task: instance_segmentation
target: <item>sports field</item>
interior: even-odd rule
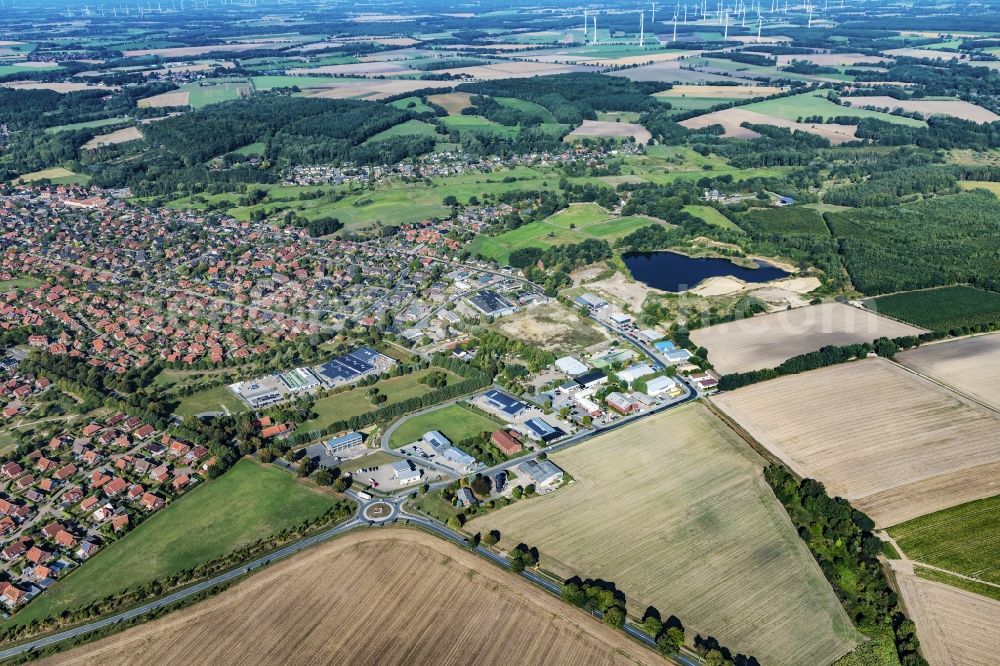
[[[301,424],[296,431],[300,433],[323,429],[336,422],[382,407],[427,393],[432,389],[418,380],[433,371],[444,372],[447,376],[448,382],[452,383],[460,379],[457,374],[435,368],[383,380],[374,385],[379,391],[387,396],[387,401],[377,406],[373,403],[368,395],[368,390],[372,387],[360,387],[319,399],[315,403],[312,410],[318,416]]]
[[[1000,410],[1000,382],[996,381],[1000,373],[1000,332],[984,335],[925,345],[898,355],[896,359],[904,365],[943,383],[963,394]]]
[[[867,513],[880,526],[885,527],[997,493],[997,476],[1000,472],[1000,420],[992,413],[886,360],[873,358],[770,380],[716,396],[713,401],[756,440],[799,475],[823,481],[830,496],[842,496]]]
[[[32,602],[6,623],[23,625],[66,609],[74,609],[135,586],[162,579],[225,555],[262,537],[273,535],[323,514],[336,503],[335,498],[299,481],[285,471],[249,460],[243,460],[218,479],[205,482],[152,516],[120,540],[108,546]]]
[[[775,367],[793,356],[818,350],[825,345],[844,345],[869,342],[883,336],[891,338],[919,334],[922,330],[878,315],[869,311],[834,302],[782,311],[693,330],[690,337],[696,344],[709,350],[709,357],[716,369],[724,374]]]
[[[502,548],[524,542],[540,548],[542,566],[560,576],[578,575],[612,581],[626,594],[630,613],[641,616],[648,605],[680,618],[691,634],[713,635],[735,651],[755,656],[762,664],[791,665],[830,663],[853,648],[859,639],[825,578],[761,476],[762,460],[701,404],[692,404],[627,426],[550,458],[574,477],[573,483],[541,499],[517,503],[470,522],[471,531],[500,530]]]
[[[456,403],[406,419],[399,427],[394,430],[390,438],[389,447],[398,448],[420,439],[424,433],[434,430],[441,432],[453,443],[475,436],[483,432],[491,432],[504,426],[503,422],[473,410],[460,403]]]
[[[169,664],[189,663],[195,655],[219,665],[324,663],[351,664],[505,664],[514,654],[522,663],[574,666],[590,662],[613,666],[664,664],[663,659],[647,648],[523,580],[444,540],[413,530],[392,528],[378,531],[358,531],[309,550],[266,569],[221,594],[195,606],[42,662],[63,665],[146,663]]]

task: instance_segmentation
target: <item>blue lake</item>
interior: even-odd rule
[[[623,255],[624,262],[634,278],[650,287],[671,292],[680,292],[694,287],[707,278],[722,276],[730,276],[752,283],[760,283],[787,277],[789,273],[770,264],[758,261],[756,269],[738,265],[726,259],[716,258],[694,258],[668,251],[659,252],[627,253]]]

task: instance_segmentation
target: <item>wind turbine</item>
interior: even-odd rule
[[[673,16],[673,32],[672,41],[675,42],[677,41],[677,20],[678,18],[677,11],[675,8],[675,12]]]
[[[727,8],[724,15],[724,41],[728,39],[729,15],[729,9]]]
[[[757,34],[756,43],[760,43],[761,41],[761,37],[762,19],[759,15],[758,18],[758,29]]]
[[[640,22],[639,43],[640,47],[644,47],[644,10],[640,10]]]

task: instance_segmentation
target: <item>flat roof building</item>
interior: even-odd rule
[[[557,359],[555,362],[555,366],[559,371],[571,376],[579,375],[587,372],[588,368],[586,365],[577,359],[571,356],[567,356]]]
[[[655,373],[654,369],[646,363],[639,363],[624,369],[616,374],[616,376],[630,386],[636,380]]]
[[[451,442],[448,438],[438,431],[428,431],[422,436],[422,440],[434,448],[450,447]]]
[[[419,482],[421,478],[421,471],[416,469],[411,469],[409,461],[399,461],[391,465],[393,472],[393,476],[401,486],[404,486]]]
[[[578,385],[584,388],[588,388],[607,383],[607,376],[602,370],[593,370],[573,378]]]
[[[505,298],[494,291],[486,289],[482,289],[468,299],[471,305],[484,314],[491,316],[501,316],[512,313],[516,311],[516,306]]]
[[[551,487],[559,484],[563,479],[563,471],[557,466],[549,460],[539,461],[531,460],[519,466],[519,471],[523,474],[537,487]]]
[[[527,420],[524,424],[530,435],[544,442],[547,442],[558,437],[563,433],[561,429],[554,427],[541,418],[534,418]]]
[[[660,376],[646,381],[646,393],[652,397],[656,397],[665,393],[670,393],[678,388],[677,382],[672,378],[664,376]]]
[[[363,440],[361,433],[352,431],[338,437],[331,439],[324,443],[324,447],[329,454],[336,454],[351,448],[362,444]]]
[[[483,399],[486,404],[492,408],[502,413],[510,418],[515,418],[521,413],[527,409],[528,405],[507,394],[492,388],[483,395]]]

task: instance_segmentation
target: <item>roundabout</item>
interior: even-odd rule
[[[389,521],[395,516],[397,509],[394,505],[388,502],[380,501],[375,501],[364,507],[363,514],[364,518],[369,521],[379,523]]]

